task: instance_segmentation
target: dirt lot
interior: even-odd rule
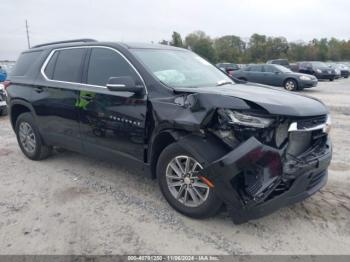
[[[331,82],[321,82],[317,87],[302,93],[320,98],[330,107],[333,119],[332,137],[334,146],[334,155],[330,169],[329,182],[324,189],[302,203],[281,210],[267,217],[238,226],[233,224],[224,212],[215,218],[204,220],[193,220],[178,214],[163,199],[156,182],[110,163],[103,162],[70,152],[56,153],[46,161],[34,162],[26,159],[20,151],[7,117],[0,117],[0,254],[191,254],[350,254],[350,79]]]

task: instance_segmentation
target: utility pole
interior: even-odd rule
[[[26,27],[27,40],[28,48],[30,48],[30,42],[29,35],[28,24],[27,20],[25,21]]]

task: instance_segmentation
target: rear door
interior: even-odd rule
[[[40,131],[44,139],[47,143],[64,147],[76,151],[81,151],[81,142],[79,130],[79,113],[77,103],[81,86],[82,76],[82,66],[87,50],[87,48],[66,48],[54,50],[51,52],[42,69],[40,76],[37,81],[34,90],[32,98],[32,103],[35,110]]]
[[[94,47],[89,50],[88,60],[86,60],[84,74],[84,83],[86,84],[80,92],[78,104],[80,117],[81,132],[84,150],[93,153],[99,157],[108,158],[115,160],[123,160],[131,159],[143,164],[144,142],[144,133],[145,127],[147,99],[146,92],[142,94],[136,94],[129,92],[110,91],[106,86],[107,82],[110,77],[130,76],[134,79],[137,85],[143,85],[145,89],[144,83],[140,76],[127,59],[118,51],[114,49],[106,47]]]
[[[284,77],[282,72],[279,71],[275,66],[271,65],[264,65],[263,68],[263,83],[267,85],[280,86],[282,86]]]
[[[247,71],[247,80],[251,82],[259,83],[263,83],[264,79],[262,70],[263,68],[263,66],[261,65],[254,65],[250,67],[250,71]]]

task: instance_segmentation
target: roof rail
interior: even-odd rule
[[[31,48],[36,48],[46,46],[58,44],[68,43],[83,42],[97,42],[96,40],[92,39],[75,39],[71,40],[59,41],[53,42],[42,44],[36,45]]]

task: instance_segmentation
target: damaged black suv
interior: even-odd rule
[[[38,45],[22,53],[7,82],[7,89],[10,120],[23,153],[32,160],[40,160],[46,158],[55,146],[107,159],[141,169],[152,178],[157,178],[162,193],[171,206],[183,214],[196,218],[209,217],[225,207],[235,223],[240,223],[263,216],[279,208],[302,200],[316,192],[325,185],[332,152],[329,138],[330,120],[328,109],[318,100],[297,94],[293,94],[265,86],[233,82],[227,75],[191,51],[163,45],[98,42],[89,38]]]

